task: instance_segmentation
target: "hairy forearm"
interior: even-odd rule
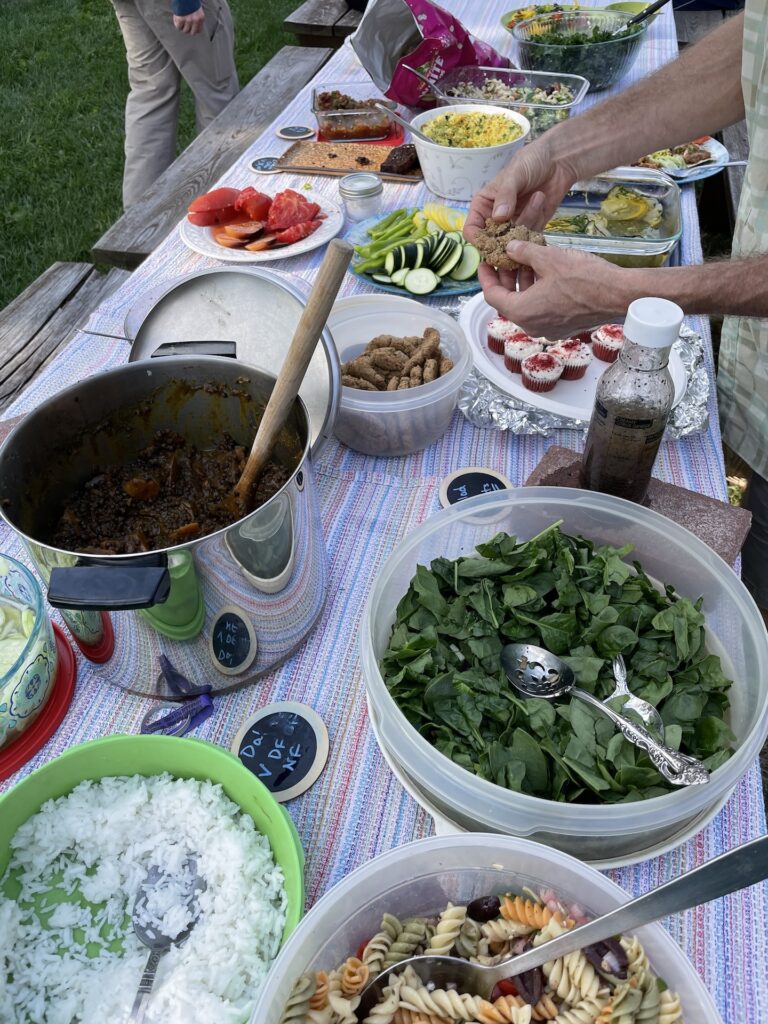
[[[617,293],[614,300],[617,314],[623,313],[633,299],[650,295],[669,299],[681,306],[686,314],[713,314],[768,318],[768,254],[745,260],[714,262],[696,266],[626,271],[616,275]]]
[[[657,72],[616,96],[550,130],[545,137],[553,158],[571,167],[578,178],[587,177],[618,165],[632,163],[650,152],[712,133],[737,122],[745,116],[740,82],[743,23],[743,14],[732,18]]]

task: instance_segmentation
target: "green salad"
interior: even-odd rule
[[[617,40],[637,34],[639,30],[637,26],[632,26],[616,32],[615,36],[612,31],[603,29],[598,25],[593,25],[591,32],[571,30],[554,30],[543,32],[537,41],[545,45],[560,46],[578,46]]]
[[[564,658],[573,669],[578,685],[604,700],[615,687],[611,664],[614,655],[624,655],[631,692],[657,706],[664,722],[666,744],[699,758],[712,771],[729,758],[734,737],[725,721],[730,681],[724,674],[718,657],[707,650],[701,603],[679,596],[669,584],[659,589],[638,564],[625,561],[632,545],[618,549],[566,534],[556,524],[526,543],[502,532],[478,547],[476,554],[454,560],[439,557],[427,568],[421,565],[398,606],[395,625],[380,667],[389,692],[413,726],[446,757],[482,778],[509,789],[557,801],[591,803],[632,801],[666,794],[672,789],[642,751],[628,742],[605,715],[566,695],[554,702],[523,698],[509,683],[499,660],[503,645],[514,642],[537,644]],[[618,711],[625,699],[613,703]]]

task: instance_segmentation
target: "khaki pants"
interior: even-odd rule
[[[141,199],[149,187],[175,159],[180,80],[184,78],[194,94],[198,132],[208,125],[240,90],[233,55],[234,30],[227,0],[202,0],[205,22],[203,31],[191,37],[174,28],[170,0],[112,0],[126,47],[130,89],[125,112],[125,164],[123,184],[123,203],[126,208]]]

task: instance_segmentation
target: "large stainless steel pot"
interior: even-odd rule
[[[226,432],[248,447],[275,380],[270,374],[239,361],[214,357],[175,357],[131,363],[90,378],[55,395],[21,420],[0,450],[0,515],[23,538],[34,564],[49,587],[49,599],[63,610],[68,625],[82,645],[98,644],[102,625],[97,609],[118,610],[145,608],[153,627],[164,636],[163,650],[196,643],[195,665],[206,651],[213,651],[210,629],[219,610],[231,604],[246,611],[257,642],[255,659],[239,673],[221,676],[212,657],[204,677],[219,692],[249,682],[275,667],[299,647],[320,616],[326,592],[327,564],[312,467],[309,415],[299,398],[274,453],[293,470],[290,480],[265,505],[226,528],[188,543],[145,555],[95,555],[61,550],[50,544],[51,529],[60,514],[63,500],[106,465],[127,462],[149,443],[158,429],[174,429],[198,446],[210,447]],[[144,667],[142,677],[125,683],[127,689],[158,696],[156,674]]]

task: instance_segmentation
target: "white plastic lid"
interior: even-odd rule
[[[684,316],[683,310],[676,304],[666,299],[649,297],[635,300],[629,306],[624,325],[624,337],[633,343],[650,348],[670,348],[677,339]]]

